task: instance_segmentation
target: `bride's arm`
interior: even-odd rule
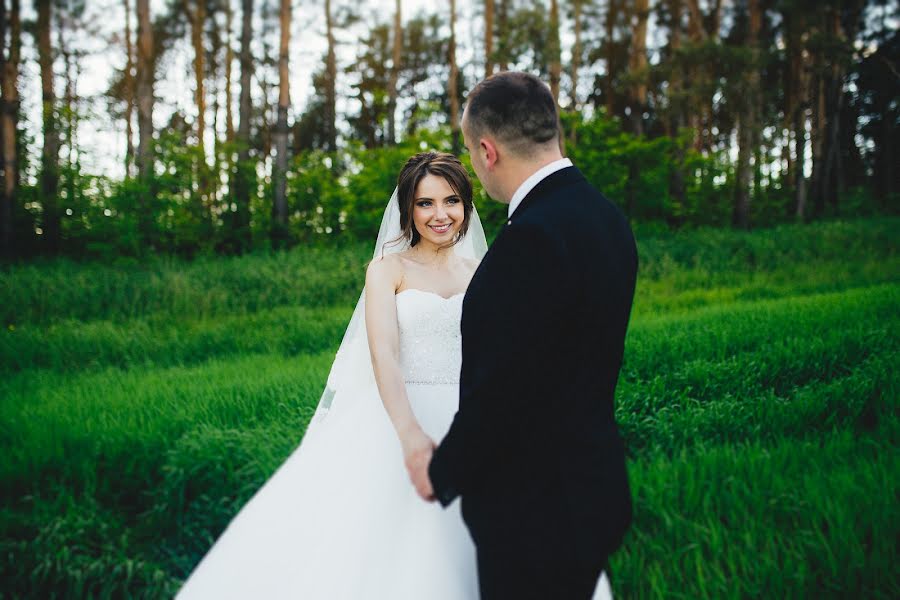
[[[366,280],[365,315],[368,340],[372,363],[378,390],[385,408],[401,443],[407,468],[425,458],[429,458],[434,446],[433,441],[424,433],[413,412],[408,399],[399,360],[399,327],[397,319],[395,294],[403,274],[394,259],[388,258],[371,262],[367,271]]]

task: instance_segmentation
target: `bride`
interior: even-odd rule
[[[459,513],[459,502],[444,511],[438,503],[424,502],[416,493],[404,468],[429,459],[435,442],[446,434],[457,408],[461,353],[460,320],[465,289],[487,247],[472,201],[472,183],[456,156],[428,151],[411,157],[398,176],[398,185],[386,209],[364,290],[338,352],[322,400],[301,444],[240,512],[186,581],[177,598],[412,599],[465,599],[478,597],[475,549]]]

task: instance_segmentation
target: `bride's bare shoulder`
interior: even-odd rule
[[[367,285],[379,285],[394,284],[394,288],[402,280],[403,274],[403,265],[401,260],[397,254],[389,254],[374,258],[368,265],[366,273],[366,281]]]

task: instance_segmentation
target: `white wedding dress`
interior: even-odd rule
[[[323,600],[356,599],[462,600],[478,598],[475,548],[461,518],[458,501],[445,510],[437,503],[425,503],[416,494],[405,469],[399,441],[385,411],[371,376],[353,390],[344,391],[324,418],[314,420],[298,448],[238,514],[191,575],[179,593],[179,599],[282,599]],[[423,429],[437,442],[443,438],[457,409],[461,355],[460,322],[463,294],[446,298],[431,292],[407,288],[395,296],[400,335],[400,360],[411,405]]]

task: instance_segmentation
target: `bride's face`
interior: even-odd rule
[[[443,177],[428,174],[419,183],[415,191],[413,207],[413,223],[419,235],[424,240],[438,246],[444,246],[453,242],[463,224],[465,217],[464,205],[462,200]]]

